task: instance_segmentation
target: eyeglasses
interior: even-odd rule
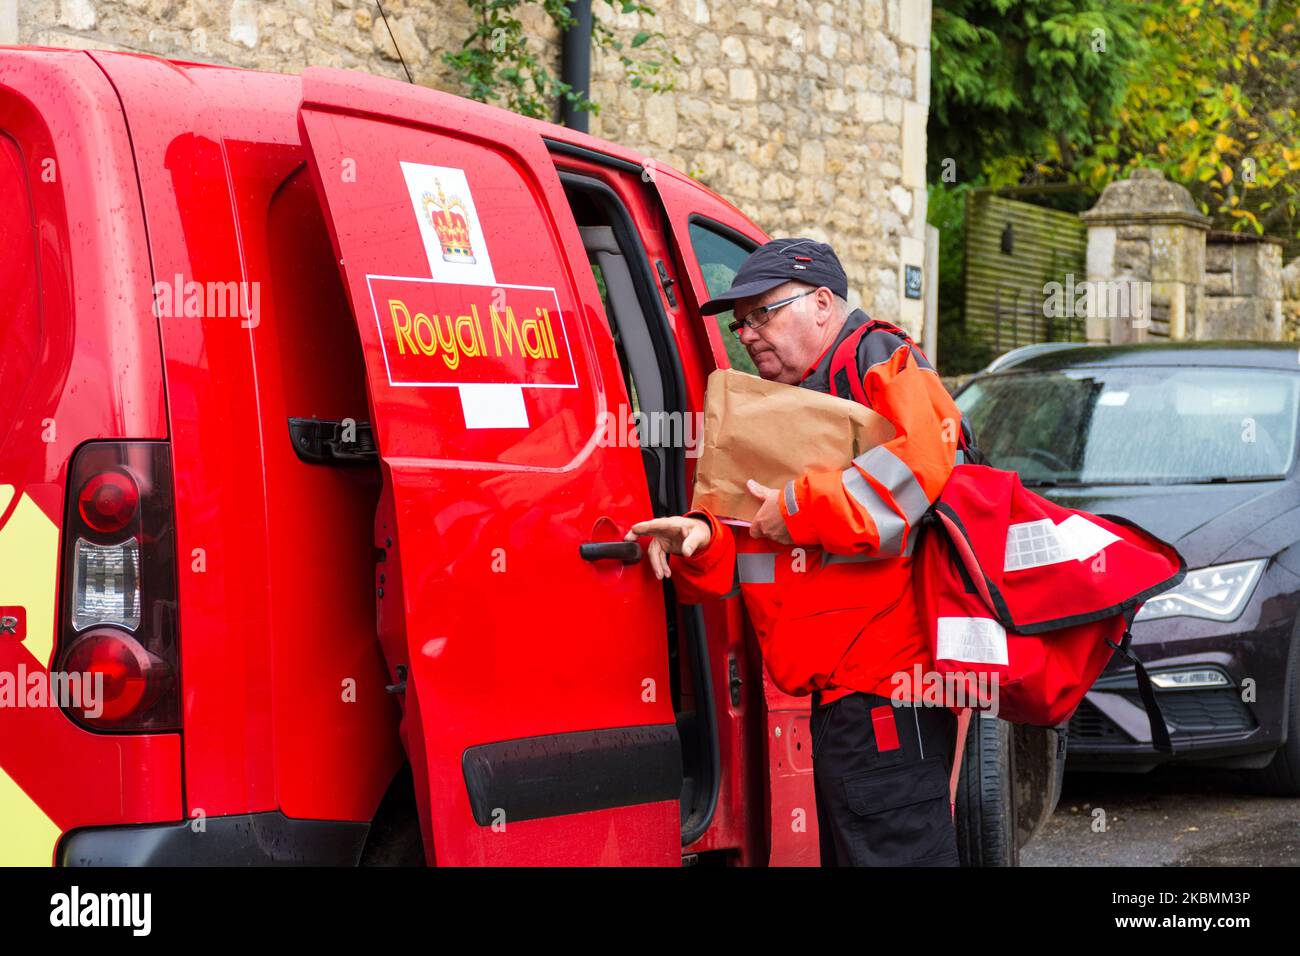
[[[728,329],[738,336],[742,327],[756,330],[769,321],[773,314],[781,308],[819,290],[813,289],[751,310],[746,316],[734,320],[728,324]],[[755,320],[755,316],[761,317]]]

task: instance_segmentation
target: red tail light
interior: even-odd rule
[[[65,708],[70,717],[91,729],[117,732],[174,730],[180,727],[179,663],[176,628],[176,574],[172,488],[169,446],[155,442],[105,442],[84,445],[74,457],[70,471],[67,516],[64,529],[62,590],[58,671],[88,680],[103,693],[95,708]]]
[[[85,524],[98,531],[107,533],[122,530],[133,516],[138,505],[139,491],[131,477],[120,472],[104,472],[89,479],[81,490],[78,498],[79,512]]]
[[[150,654],[128,634],[117,629],[103,628],[84,635],[70,648],[63,663],[64,672],[88,678],[95,692],[93,721],[107,727],[117,725],[148,709],[166,689],[172,673],[165,663]]]

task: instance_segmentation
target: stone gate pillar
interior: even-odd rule
[[[1088,228],[1086,337],[1090,344],[1190,338],[1201,332],[1206,240],[1210,219],[1198,212],[1189,192],[1180,185],[1167,181],[1160,170],[1137,169],[1131,179],[1116,181],[1107,186],[1095,206],[1080,215]]]

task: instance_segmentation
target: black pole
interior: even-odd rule
[[[592,15],[591,0],[575,0],[569,4],[569,12],[576,22],[564,33],[562,51],[561,79],[572,91],[585,99],[589,96],[592,31]],[[561,104],[561,121],[564,126],[583,132],[588,132],[589,113],[574,109],[573,105],[566,97]]]

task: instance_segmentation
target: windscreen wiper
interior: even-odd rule
[[[1092,482],[1085,482],[1078,479],[1066,478],[1052,479],[1031,480],[1026,480],[1022,479],[1022,484],[1028,487],[1078,487],[1095,484]]]
[[[1282,480],[1285,476],[1277,475],[1253,475],[1249,476],[1216,476],[1207,478],[1190,480],[1186,483],[1196,484],[1207,483],[1216,484],[1239,483]]]

